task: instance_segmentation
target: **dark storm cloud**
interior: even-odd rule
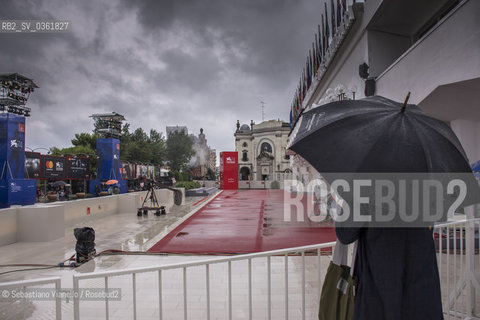
[[[315,27],[315,20],[319,21],[319,10],[321,1],[284,1],[280,0],[244,1],[209,0],[205,1],[158,1],[152,0],[130,1],[124,0],[126,8],[138,10],[139,19],[146,33],[160,36],[169,30],[180,26],[193,32],[196,38],[209,48],[214,47],[216,43],[221,43],[228,49],[225,53],[225,58],[231,68],[239,68],[270,80],[293,71],[298,72],[299,59],[304,59],[297,49],[301,48],[305,58],[310,44]],[[248,59],[240,61],[234,56],[235,48],[247,55]]]
[[[32,117],[28,121],[27,146],[35,147],[68,146],[75,132],[90,132],[93,126],[89,114],[116,111],[125,115],[133,130],[140,126],[147,131],[152,128],[162,132],[167,125],[187,125],[190,132],[196,133],[203,127],[211,146],[220,150],[234,149],[233,135],[236,119],[246,123],[253,119],[258,123],[261,119],[260,100],[265,100],[267,119],[288,118],[288,109],[323,8],[323,0],[284,1],[268,0],[229,1],[225,0],[149,1],[106,0],[100,1],[47,0],[41,1],[1,1],[0,17],[4,19],[66,19],[72,22],[71,32],[66,34],[0,34],[0,73],[18,72],[34,79],[40,88],[33,93],[28,103],[33,110]]]

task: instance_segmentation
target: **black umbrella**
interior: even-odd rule
[[[56,181],[52,183],[52,186],[55,187],[62,186],[66,186],[66,182],[59,180],[60,181]]]
[[[359,100],[346,100],[329,103],[303,113],[301,122],[296,125],[293,141],[290,149],[299,154],[321,173],[328,172],[472,172],[465,153],[455,134],[446,123],[426,115],[415,105],[403,105],[380,96],[375,96]]]
[[[328,173],[374,173],[410,173],[409,179],[413,178],[411,173],[442,173],[446,180],[453,174],[464,173],[461,178],[468,180],[467,185],[476,189],[470,189],[468,204],[476,202],[478,197],[478,185],[473,176],[471,168],[459,140],[447,124],[424,114],[420,108],[415,105],[398,103],[380,96],[376,96],[358,100],[342,100],[320,106],[304,113],[291,135],[291,149],[305,159],[330,182],[339,175],[329,175]]]

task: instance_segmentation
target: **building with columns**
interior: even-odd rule
[[[235,149],[238,153],[239,159],[239,168],[240,180],[260,181],[264,180],[271,181],[275,180],[280,181],[291,175],[290,161],[288,155],[286,155],[286,146],[290,129],[289,124],[280,120],[271,120],[256,124],[252,121],[249,125],[245,124],[241,125],[237,119],[235,135]]]

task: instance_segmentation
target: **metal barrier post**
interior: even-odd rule
[[[60,320],[62,319],[61,306],[60,289],[61,291],[61,279],[57,279],[55,282],[55,287],[56,295],[57,295],[55,299],[56,313],[56,320]]]
[[[465,239],[466,243],[465,248],[466,259],[465,274],[466,285],[465,290],[466,298],[467,316],[471,318],[474,313],[475,303],[475,286],[474,288],[475,281],[479,282],[478,281],[475,276],[475,263],[474,259],[475,255],[475,223],[472,219],[473,219],[475,207],[474,206],[470,206],[465,208],[465,213],[467,217],[467,220],[465,224],[466,234]]]
[[[78,320],[80,319],[79,306],[80,308],[79,291],[79,285],[78,281],[79,281],[74,275],[73,278],[73,289],[74,299],[73,297],[74,303],[74,320]]]

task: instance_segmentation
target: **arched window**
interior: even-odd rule
[[[242,161],[248,161],[247,151],[243,151],[242,154]]]
[[[247,167],[242,167],[240,170],[240,179],[244,181],[249,180],[250,176],[250,169]]]
[[[261,144],[260,152],[266,151],[270,153],[272,153],[272,148],[270,144],[266,142],[265,142]]]

